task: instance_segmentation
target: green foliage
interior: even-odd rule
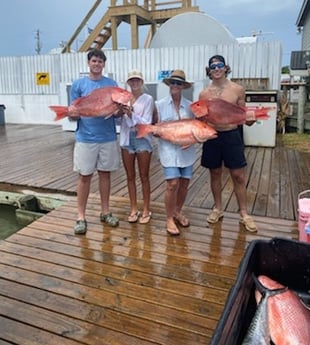
[[[283,66],[281,70],[281,73],[284,74],[290,74],[290,70],[289,66]]]

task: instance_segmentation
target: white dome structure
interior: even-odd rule
[[[236,41],[227,29],[213,18],[205,14],[197,12],[188,12],[173,17],[160,26],[155,34],[150,44],[150,48],[175,47],[185,46],[202,45],[229,44],[236,42]]]

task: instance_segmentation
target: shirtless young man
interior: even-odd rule
[[[251,232],[256,232],[257,228],[253,219],[247,212],[246,188],[245,167],[247,163],[245,158],[243,140],[239,129],[236,125],[214,126],[218,133],[218,138],[204,142],[201,160],[201,165],[209,169],[211,182],[211,188],[214,200],[214,208],[207,218],[208,223],[216,223],[223,218],[222,199],[221,191],[222,189],[222,162],[226,168],[228,168],[232,179],[235,193],[239,207],[240,217],[240,222],[244,225],[245,229]],[[219,55],[214,55],[209,60],[209,64],[206,68],[206,74],[212,80],[211,84],[200,93],[199,99],[220,98],[224,100],[241,106],[245,106],[245,91],[243,87],[227,79],[227,74],[231,71],[229,66],[227,65],[223,56]],[[246,122],[247,125],[252,125],[255,121]]]

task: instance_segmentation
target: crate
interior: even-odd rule
[[[298,241],[276,238],[268,241],[260,240],[252,241],[249,245],[239,267],[237,279],[229,294],[221,317],[213,335],[210,345],[241,345],[255,312],[257,307],[254,295],[255,287],[252,275],[266,275],[291,289],[301,292],[308,292],[310,289],[310,244]]]
[[[310,243],[310,234],[306,233],[305,226],[308,221],[310,217],[310,190],[306,190],[298,194],[298,213],[299,217],[298,222],[299,236],[299,240],[302,241]]]

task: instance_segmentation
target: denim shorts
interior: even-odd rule
[[[140,152],[152,152],[153,150],[152,146],[149,141],[145,138],[136,138],[136,131],[130,131],[129,144],[129,145],[122,146],[122,150],[123,149],[127,150],[130,154],[132,154]]]
[[[182,178],[191,179],[193,174],[193,165],[189,165],[191,166],[183,167],[184,168],[176,167],[163,167],[164,174],[165,180],[168,180],[178,178]]]

